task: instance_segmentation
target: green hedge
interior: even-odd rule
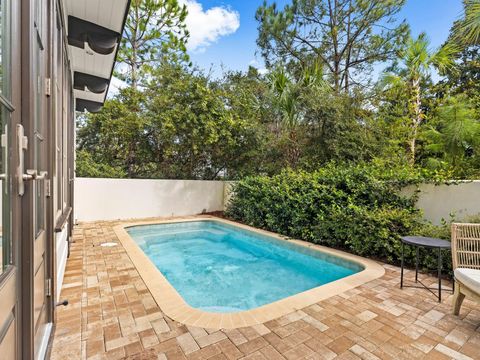
[[[279,233],[291,237],[345,250],[358,255],[379,259],[394,264],[399,264],[401,256],[401,247],[400,236],[410,234],[430,235],[449,234],[441,229],[423,223],[420,211],[415,208],[415,196],[410,197],[402,196],[398,182],[380,179],[376,172],[367,167],[342,167],[328,166],[312,173],[287,170],[278,175],[271,177],[261,176],[245,178],[233,186],[233,194],[226,211],[226,216],[249,225]],[[436,259],[427,251],[422,251],[422,266],[435,269]],[[414,250],[406,247],[406,260],[411,266],[414,262]],[[444,256],[446,269],[451,269],[451,262],[448,256]]]

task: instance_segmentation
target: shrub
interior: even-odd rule
[[[377,171],[365,166],[345,166],[337,167],[330,165],[311,173],[286,170],[280,174],[272,177],[260,176],[246,178],[233,185],[233,195],[226,210],[226,216],[249,225],[276,232],[291,237],[345,250],[355,254],[379,259],[394,264],[399,264],[401,257],[401,245],[400,236],[410,234],[429,235],[435,231],[444,234],[439,228],[423,223],[421,213],[415,206],[416,195],[408,197],[400,193],[401,186],[406,182],[400,183],[379,177]],[[421,250],[421,266],[436,269],[436,254]],[[414,265],[414,249],[405,246],[406,264]],[[447,269],[451,269],[451,262],[448,256],[444,256],[444,264]]]

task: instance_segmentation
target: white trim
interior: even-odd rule
[[[56,270],[57,277],[56,280],[57,282],[55,298],[57,302],[60,300],[61,288],[62,288],[66,265],[68,252],[68,245],[67,240],[69,228],[68,222],[64,227],[61,232],[56,234],[55,238],[56,254],[57,255]]]
[[[41,341],[37,357],[38,360],[43,359],[41,360],[46,359],[46,355],[49,341],[51,333],[52,333],[52,323],[48,323],[45,325],[46,327],[42,341]]]

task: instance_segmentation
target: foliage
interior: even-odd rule
[[[478,35],[478,0],[465,0],[465,16],[454,25],[449,41],[437,49],[431,49],[426,33],[412,39],[407,24],[397,16],[406,0],[293,0],[281,10],[265,1],[255,14],[259,25],[258,44],[268,69],[266,75],[251,66],[247,72],[228,71],[216,79],[188,64],[184,46],[188,36],[185,26],[186,9],[181,0],[133,0],[119,54],[117,74],[130,85],[108,101],[99,113],[78,117],[76,175],[90,177],[167,178],[184,179],[238,179],[226,214],[233,219],[286,235],[398,264],[401,253],[400,236],[412,233],[449,239],[454,214],[440,226],[424,223],[420,211],[415,208],[415,194],[407,197],[400,189],[427,181],[440,183],[450,179],[471,179],[480,177],[480,71]],[[370,72],[378,61],[390,66],[374,88],[366,86],[377,81]],[[429,252],[421,250],[422,266],[434,268],[436,260]],[[406,247],[407,264],[413,264],[413,250]],[[451,266],[445,256],[445,268]]]
[[[237,72],[227,72],[221,80],[217,81],[216,85],[223,90],[224,97],[223,101],[233,114],[245,120],[253,132],[251,136],[254,146],[244,147],[237,158],[236,166],[232,166],[233,162],[227,165],[226,177],[230,179],[238,179],[251,174],[273,174],[283,167],[283,153],[279,145],[280,140],[282,136],[278,125],[275,120],[273,105],[270,99],[269,86],[257,69],[250,67],[247,73]]]
[[[235,169],[241,167],[241,163],[250,158],[247,150],[256,147],[255,123],[251,122],[249,118],[244,117],[225,106],[227,95],[222,88],[200,73],[195,75],[178,66],[166,66],[159,69],[154,75],[154,79],[147,93],[149,100],[147,106],[147,114],[152,119],[151,126],[148,130],[150,143],[154,150],[155,160],[159,172],[155,175],[170,178],[215,179],[222,173],[226,172],[230,166]]]
[[[477,215],[473,215],[469,216],[465,219],[464,220],[465,223],[480,223],[480,214],[475,214]]]
[[[300,100],[303,93],[310,90],[316,91],[316,93],[324,92],[328,92],[324,81],[322,68],[316,63],[301,70],[297,79],[282,66],[276,68],[267,75],[267,80],[270,86],[274,108],[278,110],[280,121],[284,123],[287,127],[292,128],[303,122],[304,115],[300,106]]]
[[[186,42],[189,35],[185,25],[185,19],[187,15],[187,7],[177,0],[132,0],[129,13],[126,21],[124,33],[117,59],[118,65],[116,75],[136,88],[139,82],[150,70],[163,61],[187,60],[186,49]]]
[[[305,106],[305,96],[309,93],[314,92],[316,96],[321,97],[328,94],[329,90],[326,86],[323,80],[323,73],[321,67],[317,64],[301,69],[296,79],[294,74],[289,73],[284,67],[279,66],[268,74],[266,79],[269,85],[270,90],[268,93],[272,106],[274,112],[278,127],[283,130],[285,135],[284,139],[286,143],[286,160],[288,165],[292,167],[296,167],[302,155],[301,148],[306,146],[302,142],[302,131],[307,124],[308,120],[307,115],[309,108]]]
[[[400,185],[385,178],[381,179],[377,178],[378,169],[367,166],[341,166],[328,165],[312,173],[287,170],[273,177],[258,176],[245,178],[234,185],[233,194],[226,213],[228,217],[246,224],[315,243],[343,249],[359,255],[377,258],[396,264],[400,262],[401,252],[400,236],[415,233],[426,234],[435,227],[423,224],[420,211],[415,208],[415,196],[408,197],[399,193]],[[422,266],[433,266],[436,260],[428,256],[422,256]],[[413,264],[413,249],[405,248],[407,264]],[[444,266],[449,266],[447,260]]]
[[[84,159],[90,159],[94,161],[99,169],[111,167],[120,170],[103,174],[102,177],[109,177],[115,174],[130,177],[137,177],[138,174],[147,169],[144,158],[148,140],[143,131],[149,119],[141,115],[145,100],[144,93],[134,88],[126,88],[121,90],[119,94],[115,99],[107,101],[99,114],[89,114],[86,119],[80,121],[77,125],[77,149],[90,155]],[[82,173],[86,176],[98,176],[97,172],[91,167],[85,167]]]
[[[455,47],[450,44],[447,44],[434,51],[429,50],[429,41],[425,33],[421,33],[417,38],[409,38],[404,49],[399,54],[398,60],[401,64],[401,68],[394,64],[394,72],[385,73],[382,80],[386,87],[390,87],[398,89],[398,91],[406,93],[406,117],[409,129],[407,137],[409,145],[409,157],[412,164],[415,164],[419,128],[425,118],[425,114],[422,108],[422,89],[421,84],[430,74],[432,67],[436,67],[439,71],[444,72],[454,66],[453,54],[457,51]]]
[[[363,107],[364,99],[360,95],[353,98],[344,94],[338,94],[310,89],[303,94],[302,99],[305,115],[305,125],[308,136],[305,142],[305,147],[300,162],[303,168],[313,170],[331,161],[356,163],[373,159],[377,150],[377,141],[372,126],[371,112]]]
[[[456,55],[456,62],[453,68],[447,69],[445,78],[441,80],[435,89],[440,98],[447,97],[453,95],[459,95],[463,94],[469,98],[477,110],[480,110],[480,45],[466,47],[457,54]]]
[[[77,173],[86,176],[204,179],[240,179],[246,176],[280,174],[284,168],[313,172],[329,163],[356,165],[367,162],[377,178],[385,178],[384,171],[392,182],[429,181],[478,177],[480,173],[478,150],[478,125],[480,110],[479,45],[454,40],[462,20],[457,22],[447,43],[437,49],[431,49],[426,33],[411,39],[408,25],[398,16],[404,0],[364,0],[360,1],[294,0],[282,9],[266,2],[258,9],[256,16],[259,23],[258,44],[267,64],[266,74],[252,67],[245,72],[227,71],[216,78],[186,63],[185,45],[188,35],[184,23],[186,12],[182,0],[135,0],[132,4],[120,53],[118,72],[131,86],[107,101],[101,113],[80,117],[77,140],[79,151]],[[379,61],[388,67],[385,76],[377,80],[370,71]],[[466,1],[466,17],[471,17],[471,1]]]
[[[390,58],[408,33],[408,26],[403,22],[399,23],[395,17],[405,2],[404,0],[381,1],[377,0],[364,0],[360,1],[342,0],[335,1],[327,0],[293,0],[291,4],[287,4],[283,10],[278,9],[276,3],[268,5],[266,1],[257,11],[256,18],[259,24],[259,33],[257,43],[268,66],[273,68],[276,63],[293,65],[298,63],[303,69],[310,61],[315,61],[325,66],[328,74],[328,79],[335,92],[348,91],[351,83],[361,82],[362,74],[368,73],[372,64],[379,61],[384,61]]]
[[[122,170],[120,173],[132,178],[163,178],[214,179],[225,174],[231,168],[233,173],[242,171],[242,163],[252,161],[248,149],[257,149],[259,140],[255,125],[256,118],[240,117],[238,112],[224,106],[234,96],[199,72],[191,71],[183,66],[164,63],[152,72],[150,81],[143,90],[131,88],[123,89],[115,99],[107,101],[101,112],[97,114],[91,114],[84,122],[79,124],[78,137],[78,149],[87,151],[96,162],[109,165]],[[89,172],[90,167],[85,167],[84,174],[90,176],[98,175],[95,171]]]
[[[480,45],[480,0],[464,0],[464,14],[463,18],[455,23],[452,30],[452,41],[458,44],[469,46],[470,45]]]
[[[127,177],[125,173],[122,169],[103,163],[98,162],[94,160],[90,152],[84,150],[80,150],[76,152],[76,176],[80,177],[111,178],[122,178]]]
[[[428,129],[423,132],[423,136],[426,142],[425,149],[430,152],[430,156],[426,160],[426,167],[435,168],[442,166],[441,162],[445,161],[452,167],[456,174],[462,174],[464,178],[474,175],[479,176],[480,172],[474,173],[468,173],[479,166],[472,166],[468,163],[479,164],[480,142],[480,123],[475,110],[465,97],[461,96],[448,98],[443,106],[439,107],[435,115],[430,122]]]

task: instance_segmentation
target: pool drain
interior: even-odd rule
[[[118,246],[118,243],[112,242],[106,242],[108,243],[103,243],[99,245],[102,247],[113,247]]]

